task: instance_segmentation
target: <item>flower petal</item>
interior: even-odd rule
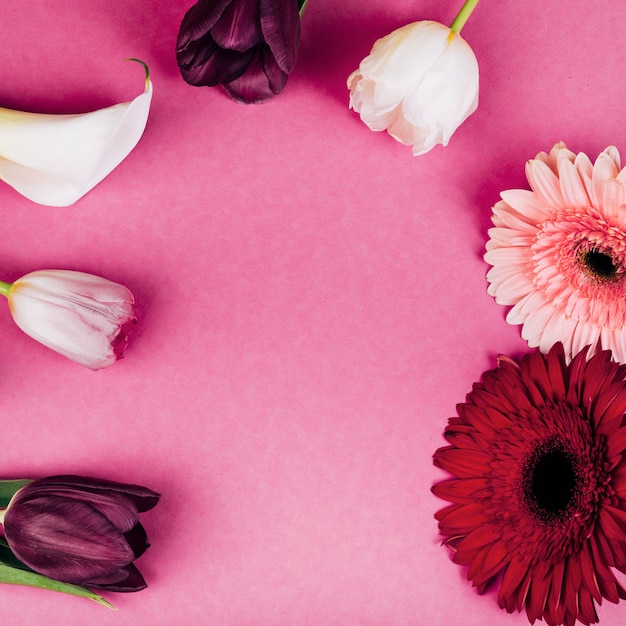
[[[63,270],[41,270],[29,274],[14,282],[8,294],[9,307],[15,323],[28,335],[46,346],[91,369],[99,369],[109,366],[122,356],[128,334],[136,322],[133,295],[126,287],[100,277],[78,272]]]
[[[479,70],[477,61],[471,48],[457,32],[448,41],[448,45],[444,52],[438,56],[416,89],[407,95],[402,106],[403,116],[409,124],[419,128],[439,129],[441,136],[441,145],[447,145],[451,136],[461,123],[475,111],[478,105],[478,92]]]
[[[264,38],[279,68],[286,74],[292,72],[295,66],[300,37],[300,16],[297,0],[260,0],[260,23]]]
[[[260,44],[263,40],[259,18],[259,0],[238,0],[230,2],[212,28],[210,35],[220,48],[244,52]]]
[[[177,51],[186,49],[193,42],[205,37],[215,25],[228,6],[234,1],[232,0],[200,0],[188,10],[184,16],[182,21],[177,44]]]
[[[541,160],[535,159],[529,161],[526,166],[526,172],[528,180],[533,191],[541,197],[549,207],[554,209],[564,206],[564,203],[560,188],[559,181],[554,172]]]
[[[287,75],[279,67],[266,44],[262,44],[255,49],[255,55],[244,73],[235,80],[223,84],[231,99],[243,103],[260,103],[280,93],[286,85]]]
[[[152,94],[152,83],[147,78],[146,91],[132,101],[85,114],[73,115],[55,115],[28,113],[0,109],[0,178],[32,201],[49,206],[66,206],[74,203],[104,179],[135,147],[142,135],[147,122]]]
[[[568,159],[564,159],[559,164],[559,176],[561,191],[565,205],[569,207],[587,207],[590,201],[584,185],[574,164]]]

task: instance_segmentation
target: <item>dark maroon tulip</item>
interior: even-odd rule
[[[281,92],[286,84],[287,78],[295,66],[300,34],[300,22],[298,0],[199,0],[184,16],[178,37],[176,55],[183,78],[192,85],[201,86],[223,85],[234,100],[245,103],[260,103]]]
[[[149,546],[144,528],[138,521],[139,513],[153,508],[159,500],[159,494],[143,487],[74,476],[55,476],[31,482],[17,492],[6,510],[3,523],[6,541],[17,558],[34,571],[53,579],[97,589],[125,592],[141,590],[147,586],[141,574],[133,563]]]

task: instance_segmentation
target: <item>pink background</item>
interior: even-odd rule
[[[127,285],[136,295],[141,320],[123,361],[94,374],[40,346],[16,329],[4,304],[1,308],[2,476],[27,478],[69,472],[143,484],[164,494],[158,507],[143,517],[153,546],[138,563],[150,586],[140,594],[107,594],[120,610],[114,613],[87,601],[45,591],[0,585],[4,624],[194,624],[522,625],[527,617],[500,611],[493,593],[478,597],[440,542],[433,513],[443,505],[428,489],[445,475],[430,464],[448,417],[499,352],[517,356],[527,349],[517,329],[504,323],[505,310],[487,296],[482,256],[491,207],[502,189],[525,186],[524,161],[561,140],[593,157],[611,143],[626,153],[624,2],[612,0],[482,1],[463,32],[481,64],[480,109],[457,131],[450,145],[417,158],[385,133],[371,133],[347,107],[346,78],[379,37],[413,20],[432,19],[450,24],[461,3],[430,0],[311,0],[304,16],[298,65],[282,95],[261,106],[236,105],[218,88],[193,89],[180,78],[173,53],[179,22],[192,0],[2,0],[3,42],[0,51],[0,106],[43,112],[83,112],[131,99],[143,89],[142,68],[122,61],[132,55],[149,63],[156,92],[145,136],[127,160],[78,204],[64,209],[37,206],[0,183],[3,231],[0,278],[11,281],[36,268],[70,268],[98,274]],[[626,605],[600,607],[601,625],[624,624]]]

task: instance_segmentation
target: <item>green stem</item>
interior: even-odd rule
[[[0,281],[0,295],[6,296],[7,298],[12,287],[12,285],[13,284],[2,281]]]
[[[453,21],[450,27],[451,31],[459,33],[469,18],[479,1],[480,0],[466,0],[464,4],[459,12]]]
[[[137,58],[129,58],[125,59],[125,61],[126,62],[132,61],[140,64],[144,67],[145,73],[145,89],[147,90],[149,85],[150,77],[150,72],[147,64],[141,60]]]
[[[90,590],[80,586],[67,583],[63,583],[48,578],[31,571],[19,569],[0,563],[0,583],[19,585],[23,585],[60,592],[87,598],[96,602],[110,609],[115,609],[115,607],[101,596]]]
[[[0,480],[0,508],[3,509],[7,507],[14,494],[20,489],[31,482],[33,481],[29,479],[24,479],[20,480]]]

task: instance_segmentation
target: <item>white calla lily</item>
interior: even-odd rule
[[[478,1],[469,0],[451,27],[432,21],[422,21],[409,24],[376,41],[370,53],[350,76],[347,82],[350,93],[350,107],[360,114],[361,119],[371,130],[380,131],[385,130],[400,143],[413,146],[413,155],[422,155],[438,144],[447,145],[453,133],[478,107],[479,73],[477,60],[471,48],[458,32]]]
[[[144,92],[133,100],[84,114],[66,115],[28,113],[0,107],[0,178],[30,200],[47,206],[67,206],[73,204],[105,178],[135,147],[142,135],[147,122],[153,90],[147,67],[142,63],[146,69],[146,83]]]

